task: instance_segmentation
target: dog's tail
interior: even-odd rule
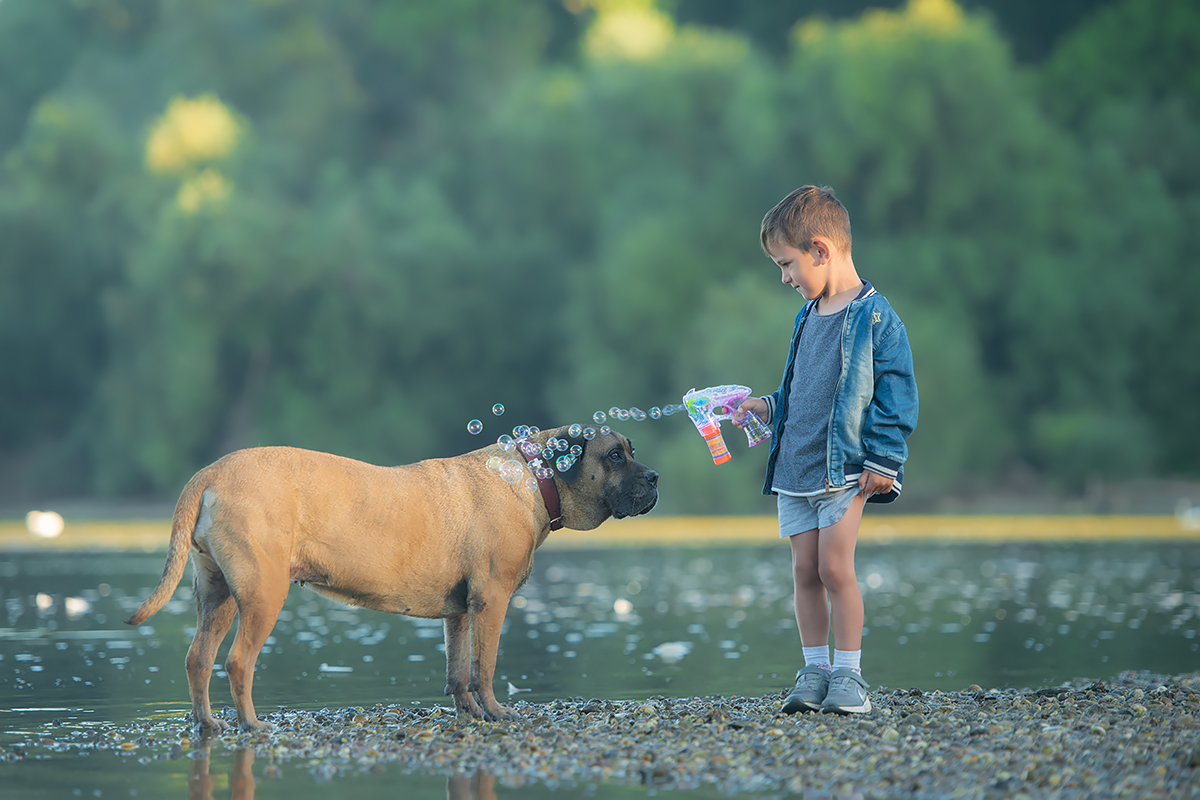
[[[208,482],[197,474],[185,487],[176,505],[173,517],[171,534],[165,566],[159,582],[150,595],[125,623],[131,625],[138,625],[158,611],[172,596],[184,572],[191,545],[191,539],[200,511],[202,496]]]

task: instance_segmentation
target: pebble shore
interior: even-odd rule
[[[783,691],[763,697],[653,698],[631,702],[573,698],[541,704],[516,703],[521,721],[489,724],[458,715],[450,708],[386,706],[310,711],[284,710],[264,716],[277,727],[268,733],[227,735],[201,741],[190,738],[185,717],[148,721],[99,731],[70,731],[1,750],[0,759],[11,761],[63,753],[108,749],[142,763],[165,758],[207,759],[213,747],[253,752],[256,773],[268,780],[286,770],[305,770],[318,779],[386,769],[452,776],[490,774],[501,787],[538,783],[558,789],[612,783],[680,790],[706,787],[721,792],[807,792],[869,797],[962,798],[1200,798],[1200,673],[1174,676],[1126,672],[1108,680],[1085,680],[1033,690],[967,688],[957,692],[873,688],[873,711],[867,715],[781,714]]]

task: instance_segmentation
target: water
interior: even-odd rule
[[[902,542],[889,545],[860,544],[856,564],[865,602],[864,675],[876,686],[946,689],[1046,686],[1079,677],[1107,678],[1127,669],[1172,673],[1200,670],[1200,542],[974,545]],[[787,545],[624,549],[541,551],[532,576],[510,605],[497,666],[497,696],[536,703],[563,697],[626,699],[663,695],[765,695],[789,685],[800,663]],[[18,742],[49,736],[87,741],[110,725],[176,717],[190,709],[182,663],[196,620],[186,577],[170,604],[138,629],[121,624],[158,580],[164,555],[71,553],[5,554],[0,563],[0,753]],[[387,703],[446,705],[441,623],[347,608],[295,587],[259,661],[254,696],[260,714],[282,706],[311,709]],[[72,755],[0,764],[5,796],[182,796],[189,780],[212,780],[226,792],[245,770],[262,778],[262,768],[235,762],[233,754],[214,752],[211,764],[155,761],[144,764],[114,755]],[[363,775],[353,791],[382,796],[401,788],[439,795],[449,789],[443,776]],[[293,768],[284,778],[260,783],[261,795],[326,796],[311,776]],[[228,684],[218,668],[212,693],[217,708],[228,701]],[[600,786],[593,796],[626,797],[633,789]],[[502,794],[550,792],[546,787],[496,788]]]

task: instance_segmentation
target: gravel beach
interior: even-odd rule
[[[705,787],[723,792],[809,792],[868,797],[1200,798],[1200,673],[1172,676],[1127,672],[1108,680],[1080,680],[1056,687],[996,690],[972,686],[957,692],[877,687],[871,691],[875,707],[869,715],[781,714],[785,690],[764,697],[661,697],[624,702],[574,698],[539,704],[516,703],[523,719],[501,724],[478,722],[442,707],[385,706],[309,711],[282,710],[266,716],[277,729],[260,735],[228,735],[201,742],[189,737],[186,716],[87,731],[56,728],[53,736],[3,748],[0,758],[10,761],[110,750],[142,763],[165,758],[207,759],[212,747],[253,752],[254,770],[267,780],[285,770],[309,770],[316,779],[383,769],[461,776],[491,775],[500,786],[544,785],[563,788],[616,783],[682,790]]]

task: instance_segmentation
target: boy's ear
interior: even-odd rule
[[[814,260],[814,267],[822,266],[828,263],[831,259],[831,246],[828,241],[820,237],[813,237],[810,253]]]

